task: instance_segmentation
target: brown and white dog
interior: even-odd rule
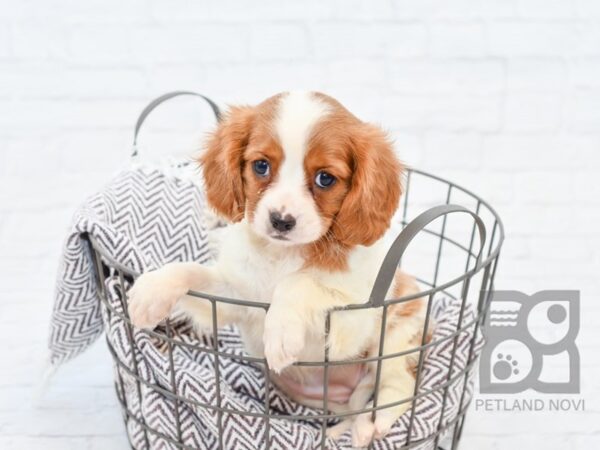
[[[210,303],[185,295],[190,289],[217,295],[270,302],[267,314],[261,309],[219,303],[218,326],[234,323],[239,328],[247,351],[254,356],[265,357],[277,385],[297,401],[312,406],[323,406],[323,369],[293,366],[296,361],[323,361],[324,346],[328,345],[330,361],[377,355],[380,336],[381,308],[333,312],[328,342],[324,336],[325,314],[334,307],[366,302],[387,248],[385,234],[400,200],[402,167],[383,131],[358,119],[335,100],[323,94],[311,92],[292,92],[275,95],[256,106],[232,107],[210,137],[201,160],[208,201],[216,211],[233,222],[221,238],[217,262],[210,267],[192,263],[173,263],[140,276],[130,293],[130,315],[135,326],[151,328],[169,315],[177,305],[201,328],[212,326]],[[335,413],[365,408],[373,394],[376,363],[333,366],[329,369],[328,408]],[[387,315],[384,354],[400,352],[420,344],[425,316],[422,299],[392,306]],[[414,384],[414,354],[387,359],[382,364],[377,404],[386,405],[413,396]],[[374,424],[369,413],[358,415],[329,430],[334,437],[352,425],[353,446],[367,446],[373,438],[384,437],[397,418],[410,406],[408,402],[378,411]],[[399,271],[389,294],[390,299],[419,292],[414,279]]]

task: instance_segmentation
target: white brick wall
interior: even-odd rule
[[[31,407],[29,400],[42,358],[57,260],[63,236],[75,206],[108,179],[127,157],[134,118],[146,101],[169,89],[194,89],[208,94],[221,102],[254,102],[281,90],[307,88],[328,91],[363,118],[381,123],[395,136],[400,154],[411,164],[459,182],[492,201],[504,219],[508,235],[496,286],[530,292],[552,288],[573,288],[582,290],[583,315],[580,344],[587,413],[548,414],[470,413],[463,445],[466,450],[526,448],[563,449],[597,448],[600,444],[599,332],[597,327],[600,257],[600,8],[599,0],[481,0],[267,1],[99,0],[80,2],[68,0],[0,1],[0,331],[6,350],[0,364],[0,449],[127,448],[120,417],[110,384],[109,357],[101,344],[61,372],[40,408]],[[179,150],[192,150],[198,122],[209,125],[209,115],[189,99],[160,110],[148,125],[145,142],[153,141],[154,153],[165,153],[171,140]]]

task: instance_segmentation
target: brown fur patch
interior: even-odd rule
[[[248,106],[232,106],[224,116],[215,131],[209,134],[205,147],[205,151],[200,160],[203,171],[208,201],[213,208],[227,219],[236,222],[243,219],[247,205],[251,215],[257,202],[273,177],[261,181],[253,174],[250,162],[265,156],[272,157],[276,165],[282,158],[282,151],[272,132],[272,124],[275,109],[281,94],[277,94],[254,107]]]
[[[408,366],[410,371],[412,375],[416,378],[417,373],[418,369],[418,361],[420,352],[412,353],[408,359]],[[420,331],[414,338],[410,343],[415,347],[421,346],[423,342],[422,338],[422,334]],[[426,333],[424,344],[427,344],[431,342],[433,336],[433,332],[431,328]]]
[[[256,116],[254,109],[247,106],[232,107],[214,133],[210,135],[206,145],[206,150],[200,160],[202,165],[208,202],[223,216],[235,222],[243,219],[245,204],[245,197],[241,174],[243,157]]]
[[[347,246],[362,245],[371,245],[381,237],[389,227],[391,219],[397,208],[402,190],[401,183],[402,166],[395,155],[392,145],[383,131],[376,126],[362,122],[335,100],[323,94],[318,93],[314,95],[330,105],[331,113],[317,124],[309,144],[309,152],[317,152],[321,161],[333,170],[339,171],[345,194],[342,198],[337,196],[333,202],[335,206],[328,209],[328,213],[332,215],[331,211],[336,210],[331,223],[331,230],[335,239]]]
[[[360,121],[337,101],[321,93],[314,94],[330,107],[330,113],[316,125],[309,140],[305,166],[307,180],[313,180],[320,169],[336,177],[336,183],[329,189],[319,189],[309,182],[310,189],[328,229],[327,233],[315,244],[307,246],[307,265],[327,270],[347,270],[347,251],[356,245],[370,245],[380,238],[389,227],[390,221],[397,207],[401,193],[401,177],[402,167],[383,131],[372,125]]]
[[[425,298],[420,297],[410,301],[395,304],[390,306],[388,312],[388,319],[386,323],[386,328],[389,329],[398,326],[402,326],[402,322],[415,316],[424,315],[425,302]],[[394,286],[392,290],[392,298],[397,299],[420,292],[420,288],[413,277],[397,269],[394,279]],[[420,352],[415,352],[408,355],[407,362],[410,372],[416,377],[417,366]],[[423,324],[420,324],[415,334],[410,340],[411,347],[417,347],[422,345],[423,333]],[[424,343],[430,342],[432,337],[432,327],[428,328]]]
[[[337,242],[329,232],[326,236],[311,244],[304,245],[303,256],[305,260],[304,268],[311,267],[333,272],[334,271],[341,271],[349,269],[347,261],[348,257],[349,247]]]
[[[414,278],[400,270],[397,270],[394,279],[394,287],[392,291],[393,298],[397,299],[414,294],[418,293],[420,290]],[[424,298],[418,298],[410,301],[395,304],[390,307],[390,313],[398,317],[408,317],[418,314],[424,305]]]

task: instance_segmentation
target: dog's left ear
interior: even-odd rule
[[[221,121],[214,132],[209,135],[204,154],[199,158],[202,166],[208,203],[216,209],[219,214],[234,222],[238,222],[244,217],[245,209],[245,197],[242,174],[243,166],[243,156],[248,143],[255,118],[255,108],[248,106],[236,106],[230,108]]]
[[[403,167],[395,154],[391,143],[384,132],[377,127],[366,123],[362,123],[354,130],[350,143],[353,160],[353,172],[350,189],[345,198],[334,222],[332,229],[335,237],[341,242],[349,246],[360,245],[370,245],[380,239],[389,227],[392,218],[398,206],[402,190],[401,179]]]

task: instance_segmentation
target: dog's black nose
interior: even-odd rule
[[[278,230],[278,231],[283,233],[288,232],[295,226],[296,222],[295,218],[289,214],[286,214],[283,218],[280,213],[276,211],[270,212],[270,221],[274,229]]]

